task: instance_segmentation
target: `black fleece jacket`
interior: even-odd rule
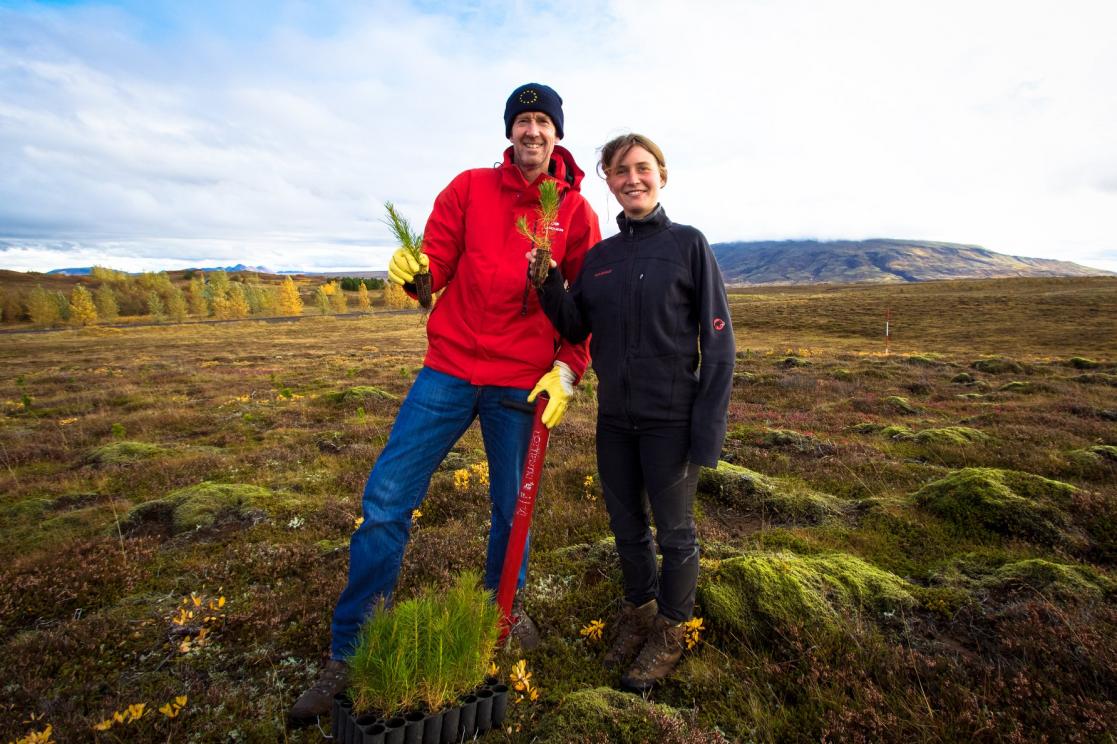
[[[660,205],[653,213],[643,220],[630,220],[622,213],[617,218],[621,233],[604,240],[588,252],[580,274],[567,292],[561,272],[553,269],[539,292],[541,307],[564,338],[575,344],[590,335],[591,362],[599,379],[599,416],[613,424],[638,428],[686,423],[690,425],[690,462],[715,467],[725,436],[735,354],[735,343],[722,276],[704,235],[693,227],[671,223]]]

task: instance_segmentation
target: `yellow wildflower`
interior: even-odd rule
[[[15,741],[14,744],[55,744],[55,740],[52,737],[52,725],[48,724],[42,731],[32,731],[23,737]]]
[[[471,474],[476,476],[480,485],[486,488],[489,484],[489,466],[487,462],[478,463],[470,466],[470,470]]]
[[[178,696],[171,702],[166,703],[157,710],[168,718],[175,718],[187,704],[187,696],[182,696]]]
[[[469,469],[463,468],[454,471],[453,476],[453,483],[455,491],[463,491],[468,490],[470,483],[470,473]]]
[[[69,418],[65,418],[58,421],[60,426],[65,426],[76,422],[79,418],[73,417]]]
[[[696,617],[684,623],[685,630],[684,641],[687,649],[692,649],[699,643],[700,637],[700,632],[705,629],[702,618]]]
[[[526,670],[526,660],[521,659],[513,665],[510,675],[510,680],[514,689],[519,692],[525,692],[531,688],[530,680],[533,674]]]
[[[412,511],[412,519],[413,521],[417,520],[422,517],[422,511],[417,508]]]
[[[364,520],[364,516],[359,516],[354,518],[353,522],[354,526],[354,530],[358,528],[363,524]]]
[[[602,637],[605,626],[604,622],[598,619],[591,621],[580,630],[580,634],[585,637],[590,641],[599,641]]]
[[[496,677],[499,675],[499,667],[494,661],[490,663],[488,671],[489,676]]]

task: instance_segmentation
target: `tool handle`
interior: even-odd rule
[[[502,615],[501,643],[508,636],[514,620],[511,611],[531,522],[550,430],[542,423],[542,416],[549,397],[542,392],[533,404],[534,418],[523,469],[520,490],[518,495],[496,599]]]

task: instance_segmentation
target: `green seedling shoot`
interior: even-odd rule
[[[535,250],[535,254],[530,266],[529,275],[532,285],[536,287],[541,287],[549,271],[552,254],[551,249],[550,228],[557,219],[559,206],[558,182],[553,179],[546,179],[539,186],[540,203],[536,211],[534,224],[529,225],[527,217],[522,215],[516,220],[517,231],[531,242]]]
[[[408,220],[401,215],[392,202],[386,201],[384,205],[389,217],[384,222],[389,227],[400,246],[406,250],[411,257],[421,268],[414,278],[416,295],[421,306],[425,309],[430,309],[432,301],[432,278],[427,267],[423,263],[421,259],[423,253],[422,248],[423,236],[414,232]]]

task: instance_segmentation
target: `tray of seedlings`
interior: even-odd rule
[[[362,628],[354,654],[349,659],[349,688],[334,699],[332,726],[334,741],[346,744],[446,744],[476,739],[504,721],[508,703],[508,687],[495,677],[485,676],[494,656],[500,632],[500,613],[489,592],[480,586],[477,572],[464,572],[448,591],[430,591],[387,607],[382,601]]]

